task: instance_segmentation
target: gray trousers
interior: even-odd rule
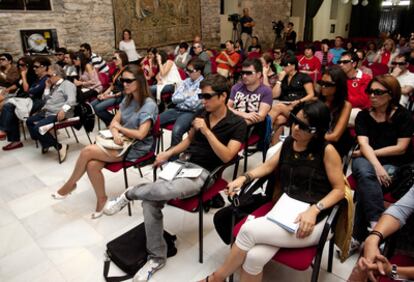
[[[177,178],[170,181],[159,179],[155,182],[136,186],[133,188],[128,190],[126,194],[127,198],[134,200],[142,200],[143,211],[147,242],[147,250],[149,254],[148,259],[153,259],[160,263],[164,263],[167,257],[167,246],[163,236],[164,227],[163,226],[163,217],[162,210],[166,202],[172,199],[180,198],[181,199],[191,197],[197,195],[200,191],[208,176],[209,172],[203,169],[203,171],[199,177],[195,178]]]

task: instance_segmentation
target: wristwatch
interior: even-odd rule
[[[316,207],[319,211],[323,211],[325,208],[323,203],[319,201],[319,202],[316,203]]]
[[[397,270],[397,266],[398,265],[394,264],[392,266],[390,277],[391,279],[395,280],[399,278]]]

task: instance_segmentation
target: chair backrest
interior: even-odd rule
[[[387,65],[382,64],[378,63],[372,63],[369,67],[372,71],[374,77],[378,75],[380,75],[388,73],[389,69]]]

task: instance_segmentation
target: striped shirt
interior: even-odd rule
[[[105,60],[103,60],[103,58],[94,53],[93,52],[90,59],[90,63],[100,72],[108,74],[109,70],[109,68],[107,65]]]

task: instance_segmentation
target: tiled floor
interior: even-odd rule
[[[80,132],[80,144],[76,144],[74,138],[68,139],[62,131],[60,135],[64,142],[70,144],[67,160],[62,164],[58,163],[56,152],[52,150],[44,156],[31,140],[24,141],[24,147],[10,152],[0,151],[0,281],[104,281],[102,274],[105,244],[109,241],[143,221],[142,210],[139,202],[133,203],[133,217],[128,217],[126,209],[111,217],[105,216],[96,220],[89,219],[95,205],[95,196],[86,175],[79,181],[77,190],[69,197],[62,201],[53,200],[50,196],[67,178],[71,172],[80,150],[88,142],[86,136]],[[198,263],[197,214],[192,214],[167,206],[164,210],[165,229],[178,236],[177,245],[178,253],[175,257],[168,259],[167,265],[150,279],[155,282],[168,281],[195,281],[203,278],[223,262],[229,250],[228,246],[221,242],[213,227],[212,220],[215,209],[205,215],[204,232],[204,264]],[[311,271],[299,272],[274,263],[270,263],[265,267],[264,281],[309,281]],[[326,272],[327,255],[322,259],[322,268],[319,281],[346,281],[357,258],[352,257],[342,264],[335,258],[332,274]],[[115,173],[104,170],[107,194],[111,197],[119,194],[124,190],[122,172]],[[129,177],[131,185],[144,181],[135,170],[129,169]],[[260,164],[260,155],[256,154],[249,162],[249,168]],[[144,168],[145,181],[150,181],[152,177],[150,168]],[[120,270],[113,267],[110,273],[116,275],[123,274]],[[225,176],[229,178],[232,171],[226,171]],[[0,140],[0,147],[7,143]],[[169,139],[168,132],[165,140]]]

